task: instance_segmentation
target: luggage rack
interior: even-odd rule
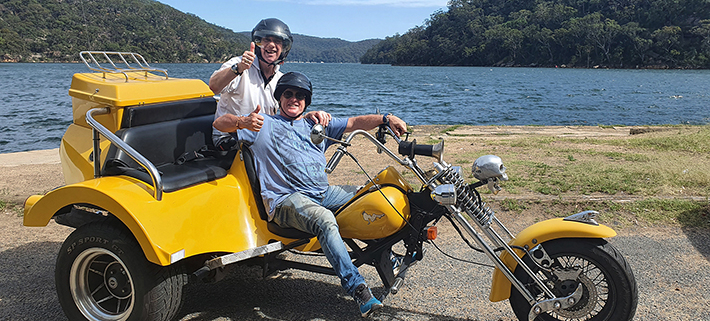
[[[145,77],[147,77],[149,72],[160,72],[164,74],[166,79],[168,79],[167,69],[151,67],[141,55],[137,53],[127,52],[90,51],[89,51],[80,51],[80,57],[86,66],[91,70],[101,72],[106,76],[106,73],[116,74],[120,73],[124,75],[127,83],[129,78],[126,72],[145,72]],[[117,64],[126,66],[123,68],[119,68]],[[99,57],[101,63],[96,59],[95,55]],[[106,65],[110,63],[110,67]]]

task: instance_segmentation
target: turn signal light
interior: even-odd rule
[[[426,230],[427,240],[435,240],[437,236],[438,231],[436,226],[430,226],[432,227],[427,227]]]

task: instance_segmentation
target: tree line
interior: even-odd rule
[[[249,48],[250,33],[239,33],[207,22],[193,14],[185,13],[154,0],[0,0],[0,62],[70,62],[79,60],[78,53],[83,50],[137,52],[151,62],[169,63],[174,62],[200,63],[205,62],[223,62]],[[356,62],[376,41],[370,40],[358,42],[295,35],[296,39],[288,60],[324,62]]]
[[[436,11],[422,26],[415,27],[404,34],[388,37],[365,53],[361,59],[361,63],[404,65],[520,66],[548,66],[638,68],[710,68],[710,1],[704,0],[507,0],[450,0],[447,10]]]

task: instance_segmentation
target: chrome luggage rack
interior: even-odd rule
[[[166,69],[151,67],[141,55],[137,53],[127,52],[90,51],[89,51],[80,51],[80,57],[86,66],[91,70],[101,72],[106,76],[106,73],[116,74],[121,72],[125,77],[127,83],[129,78],[126,72],[145,72],[145,77],[147,77],[149,72],[160,72],[164,74],[166,79],[168,79],[168,74]],[[119,68],[116,64],[125,64],[125,68]],[[96,58],[94,55],[100,57],[101,63]],[[138,65],[133,67],[131,64]],[[106,64],[110,64],[110,66],[105,66]]]

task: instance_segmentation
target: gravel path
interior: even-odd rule
[[[215,284],[192,284],[187,287],[185,304],[180,313],[181,320],[362,320],[356,312],[355,302],[343,293],[336,277],[291,270],[263,279],[260,275],[260,267],[235,267],[227,278]],[[666,227],[622,230],[620,235],[610,240],[627,258],[636,276],[639,290],[639,304],[635,320],[710,320],[710,231]],[[410,271],[405,287],[398,294],[388,297],[385,308],[372,318],[378,320],[515,320],[507,301],[492,303],[487,300],[492,268],[475,266],[446,258],[429,244],[426,258]],[[5,210],[0,220],[0,320],[65,320],[56,296],[53,277],[56,255],[62,241],[73,230],[53,223],[45,228],[29,228],[21,226],[21,218]],[[467,249],[447,222],[441,222],[437,245],[452,256],[487,263],[485,257]],[[375,270],[369,266],[360,268],[377,295],[382,291]],[[321,257],[306,259],[324,261]],[[511,217],[501,217],[505,222]]]
[[[678,227],[628,227],[619,231],[619,236],[609,240],[629,261],[637,280],[639,292],[639,303],[635,320],[676,320],[681,321],[710,320],[710,230]],[[260,275],[261,268],[236,267],[227,278],[215,284],[192,284],[187,287],[185,304],[180,313],[181,320],[361,320],[352,299],[344,294],[336,277],[293,270],[286,271],[264,279]],[[405,287],[397,294],[387,298],[384,309],[372,318],[378,320],[515,320],[507,301],[491,303],[488,298],[492,268],[472,265],[448,259],[429,245],[425,260],[411,269]],[[57,253],[63,241],[73,229],[53,223],[44,228],[23,227],[17,208],[0,211],[0,320],[66,320],[59,305],[54,286],[54,266]],[[28,195],[45,192],[63,183],[57,150],[0,155],[0,199],[21,203]],[[439,225],[439,239],[435,242],[447,253],[460,258],[488,263],[484,256],[468,249],[446,221]],[[514,233],[540,219],[542,215],[519,215],[514,217],[499,211],[499,217]],[[383,292],[374,269],[369,266],[360,268],[377,295]],[[308,257],[307,260],[319,260],[326,264],[324,259]]]

